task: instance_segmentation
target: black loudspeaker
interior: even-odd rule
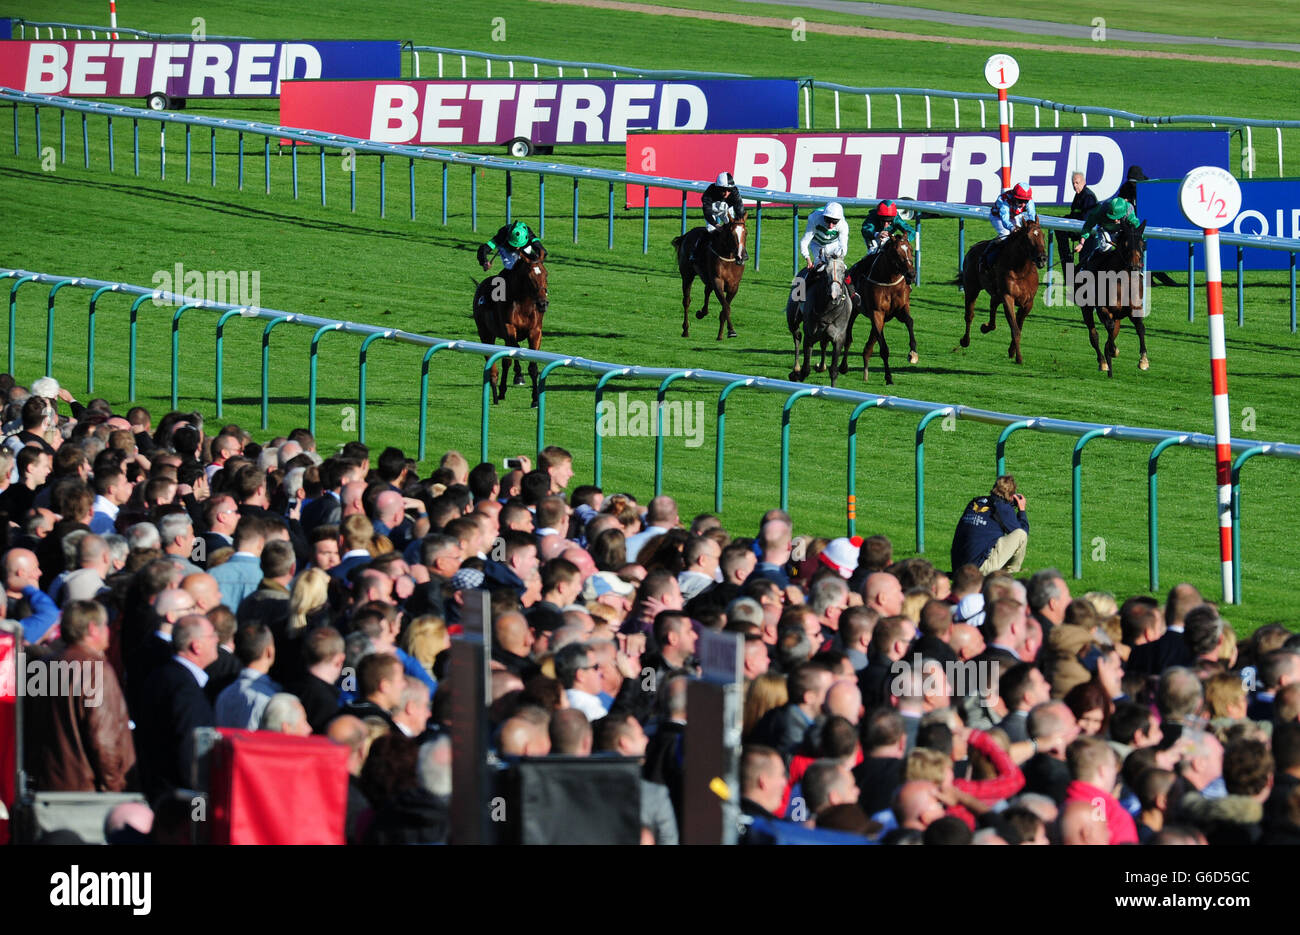
[[[640,843],[640,764],[633,759],[595,757],[546,757],[519,759],[510,767],[504,782],[505,839],[519,844],[602,844],[635,845]]]

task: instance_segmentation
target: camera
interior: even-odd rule
[[[521,461],[517,458],[507,458],[502,462],[505,469],[509,471],[517,470],[522,468]]]

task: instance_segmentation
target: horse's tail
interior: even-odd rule
[[[682,242],[685,240],[685,235],[680,235],[673,238],[671,242],[673,247],[679,250]]]

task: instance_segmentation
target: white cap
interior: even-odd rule
[[[844,220],[844,214],[842,206],[837,202],[832,202],[827,205],[823,211],[823,217],[839,221]]]
[[[981,593],[975,593],[964,596],[954,608],[953,613],[954,622],[965,623],[978,627],[983,624],[985,617],[984,598]]]
[[[718,174],[716,182],[717,185],[726,187],[730,187],[735,184],[731,173],[724,171]]]

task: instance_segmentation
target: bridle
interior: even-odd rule
[[[734,229],[736,225],[741,223],[742,218],[736,218],[730,222],[723,228],[718,228],[718,230],[725,230],[732,235],[734,241],[737,246],[736,255],[730,256],[726,256],[718,252],[713,245],[712,238],[710,238],[706,245],[710,253],[724,262],[739,263],[739,238],[735,236]]]
[[[872,263],[867,272],[866,276],[867,282],[877,286],[893,287],[906,280],[904,273],[899,273],[894,280],[887,282],[874,279],[872,275],[880,261],[884,257],[886,245],[882,245],[873,258]]]

